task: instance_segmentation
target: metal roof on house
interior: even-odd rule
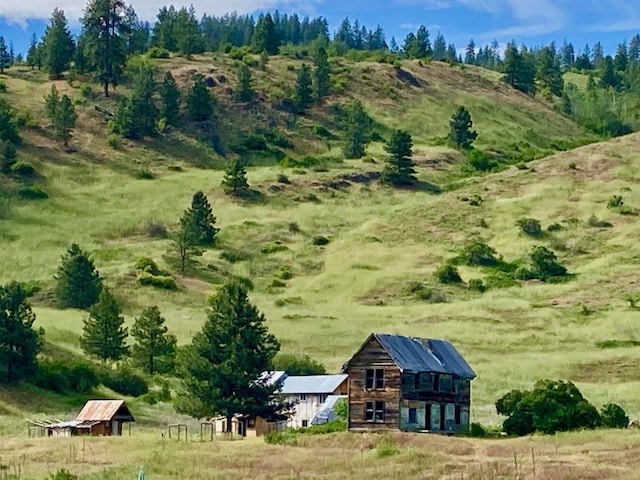
[[[450,374],[467,379],[474,379],[476,375],[469,365],[452,344],[444,340],[410,337],[397,335],[379,334],[373,335],[391,357],[398,367],[404,372],[414,373],[427,372]]]
[[[262,372],[259,378],[262,383],[267,386],[271,386],[277,384],[285,379],[287,375],[285,371],[266,371]]]
[[[125,416],[130,417],[131,421],[135,421],[123,400],[90,400],[85,405],[75,419],[79,421],[111,421],[119,412]]]
[[[284,380],[280,393],[285,394],[331,394],[347,379],[348,375],[344,374],[336,375],[322,375],[300,376],[287,376]]]

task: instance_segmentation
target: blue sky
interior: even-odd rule
[[[640,0],[348,0],[185,0],[194,5],[199,15],[205,12],[218,15],[234,10],[240,13],[254,13],[277,8],[284,12],[325,16],[334,30],[343,18],[359,19],[362,24],[372,27],[379,23],[384,29],[388,38],[395,36],[399,44],[406,34],[424,23],[434,35],[440,30],[447,40],[462,49],[471,37],[480,45],[496,40],[503,45],[514,38],[518,43],[533,45],[546,44],[554,40],[560,44],[565,37],[575,45],[577,51],[581,51],[586,43],[602,42],[608,52],[612,53],[619,42],[640,31]],[[14,44],[16,52],[26,50],[32,31],[41,34],[52,9],[56,6],[65,10],[67,17],[76,27],[84,4],[82,0],[0,0],[0,34]],[[136,0],[131,2],[142,17],[152,21],[160,7],[168,3],[156,0]],[[174,5],[182,5],[179,0]]]

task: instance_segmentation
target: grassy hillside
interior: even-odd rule
[[[479,374],[473,385],[472,420],[495,423],[494,401],[508,389],[529,387],[538,377],[573,379],[595,405],[615,400],[633,415],[640,415],[638,372],[635,363],[639,333],[625,294],[636,294],[634,266],[637,217],[606,208],[610,196],[621,193],[627,206],[640,208],[640,198],[634,187],[640,135],[560,153],[528,164],[528,170],[513,169],[482,177],[468,177],[461,154],[442,145],[452,111],[461,103],[469,107],[479,134],[478,146],[519,160],[595,139],[541,101],[521,95],[498,82],[494,74],[473,68],[406,62],[400,75],[389,65],[340,61],[334,65],[336,93],[329,104],[295,119],[273,107],[291,88],[299,60],[273,58],[265,72],[255,69],[255,81],[261,100],[251,111],[230,101],[229,85],[234,83],[233,60],[220,56],[192,60],[174,59],[158,63],[160,70],[170,68],[183,86],[194,69],[215,77],[220,109],[220,139],[228,151],[247,133],[267,129],[283,131],[293,144],[283,152],[292,159],[312,155],[324,160],[311,168],[283,168],[274,161],[272,150],[246,153],[257,166],[249,170],[250,185],[264,194],[260,201],[247,203],[225,197],[220,187],[222,158],[193,131],[169,131],[165,136],[139,143],[120,140],[114,149],[107,140],[105,120],[93,107],[95,103],[114,110],[117,99],[81,98],[79,80],[72,87],[60,81],[57,87],[79,99],[80,118],[73,145],[77,151],[69,154],[52,142],[41,116],[42,98],[51,86],[36,73],[14,69],[6,79],[9,92],[3,95],[25,118],[20,159],[32,163],[42,177],[35,181],[50,197],[41,201],[12,201],[6,218],[0,219],[0,280],[39,281],[44,287],[35,299],[38,326],[45,327],[48,341],[79,352],[78,338],[86,312],[54,309],[49,293],[59,258],[73,240],[92,253],[100,271],[125,306],[128,322],[150,304],[158,304],[181,343],[186,343],[202,324],[207,297],[218,283],[233,274],[250,278],[256,286],[252,296],[287,351],[305,352],[324,362],[333,371],[340,367],[372,330],[449,339],[459,348]],[[440,286],[432,273],[472,240],[487,242],[509,261],[523,261],[534,244],[548,245],[576,277],[564,284],[520,283],[481,294],[460,286]],[[393,128],[407,128],[413,133],[421,187],[410,191],[386,188],[362,174],[381,170],[385,156],[380,142],[371,144],[366,160],[342,161],[331,104],[362,99],[384,138]],[[203,254],[199,268],[177,279],[181,289],[171,293],[138,286],[135,280],[134,262],[145,255],[172,269],[169,240],[148,235],[161,224],[172,230],[196,189],[208,194],[221,229],[219,245]],[[563,228],[536,241],[522,235],[515,225],[519,218],[532,216],[546,227],[556,222]],[[463,280],[492,276],[489,271],[463,266]],[[315,246],[312,239],[321,234],[331,241],[326,247]],[[612,224],[612,228],[594,228],[593,215]],[[319,138],[317,126],[324,126],[332,135]],[[287,174],[291,184],[277,183],[278,174]]]

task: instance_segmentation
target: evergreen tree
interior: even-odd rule
[[[44,57],[44,64],[52,79],[60,79],[63,73],[69,66],[72,59],[75,45],[73,39],[69,30],[68,23],[63,11],[57,8],[53,11],[50,23],[45,31],[43,39]]]
[[[606,56],[602,63],[602,72],[600,80],[600,86],[604,88],[610,87],[616,89],[620,86],[620,78],[615,69],[613,60],[611,56]]]
[[[519,52],[515,44],[510,43],[507,47],[505,54],[504,65],[504,74],[503,81],[520,91],[526,93],[531,94],[535,94],[535,69],[528,56],[527,52]]]
[[[372,121],[365,111],[361,103],[357,100],[347,108],[343,126],[345,140],[345,144],[343,148],[343,153],[345,157],[351,159],[360,158],[364,156],[366,148],[370,138]]]
[[[279,45],[279,41],[271,14],[267,13],[266,15],[260,17],[254,31],[252,43],[254,52],[259,53],[265,51],[270,55],[275,55],[278,53]]]
[[[137,125],[136,123],[133,104],[130,98],[123,96],[120,100],[115,114],[109,122],[109,126],[112,132],[122,135],[123,137],[135,139],[135,138],[139,138],[138,133]]]
[[[154,46],[163,48],[172,52],[176,52],[178,49],[177,33],[176,28],[177,16],[177,12],[174,6],[170,5],[169,7],[164,6],[160,10],[157,16],[157,20],[153,29],[153,38],[152,42]]]
[[[471,148],[472,144],[477,138],[477,132],[473,130],[473,123],[469,111],[462,105],[453,115],[450,121],[450,129],[449,138],[453,144],[460,148],[466,149]]]
[[[188,11],[186,7],[182,7],[178,12],[176,17],[175,28],[178,51],[188,59],[195,53],[201,53],[203,49],[197,20],[195,16],[195,11],[192,5]]]
[[[562,96],[560,110],[561,108],[562,113],[569,117],[573,117],[573,107],[571,98],[566,88],[563,92]]]
[[[465,51],[465,56],[464,63],[474,65],[476,62],[476,58],[475,43],[473,39],[471,39],[468,43],[466,48]]]
[[[52,84],[49,94],[45,96],[45,112],[48,118],[53,122],[55,118],[58,108],[60,104],[60,98],[59,93],[55,84]]]
[[[175,80],[170,71],[165,74],[164,80],[160,87],[161,106],[160,111],[160,117],[166,119],[167,124],[175,126],[179,124],[180,116],[180,94]]]
[[[449,44],[447,48],[446,56],[446,60],[453,63],[457,62],[457,52],[456,48],[454,44]]]
[[[572,43],[567,43],[565,38],[561,52],[561,61],[562,67],[566,70],[571,69],[575,62],[575,52],[574,47]]]
[[[131,356],[144,372],[152,375],[156,373],[166,373],[171,370],[174,363],[176,348],[176,337],[168,332],[168,329],[158,307],[154,305],[144,310],[140,317],[136,317],[134,324],[131,329],[131,334],[135,341],[131,349]]]
[[[180,262],[180,268],[182,273],[185,273],[186,267],[190,261],[191,257],[198,253],[197,246],[199,238],[193,215],[188,215],[184,213],[180,220],[180,225],[178,230],[173,236],[173,240],[171,245],[173,249],[177,254]]]
[[[102,83],[105,97],[109,97],[109,85],[117,86],[123,71],[127,56],[126,39],[129,32],[125,19],[125,4],[123,0],[89,0],[82,19],[83,29],[83,35],[86,35],[86,49],[85,53],[88,57],[90,63],[95,70],[98,81]]]
[[[3,141],[0,141],[0,171],[5,174],[10,174],[12,171],[12,167],[16,164],[17,160],[17,151],[15,145],[11,142],[7,140]]]
[[[95,356],[104,362],[110,360],[117,361],[123,358],[128,352],[126,341],[128,334],[127,328],[124,324],[124,319],[117,301],[105,287],[100,293],[98,302],[89,308],[89,317],[83,321],[83,334],[80,341],[83,351],[89,355]]]
[[[537,76],[541,84],[551,92],[554,96],[561,96],[564,86],[564,81],[558,57],[554,48],[550,47],[545,47],[539,52],[538,59],[538,67]]]
[[[126,26],[126,30],[125,39],[127,56],[144,53],[147,50],[149,41],[150,31],[148,22],[141,21],[134,9],[131,5],[125,7],[124,22]]]
[[[626,43],[620,43],[617,48],[616,54],[614,58],[614,69],[619,72],[623,72],[627,70],[628,62],[629,64],[629,59],[627,47]]]
[[[249,301],[246,290],[236,281],[223,286],[217,294],[210,299],[206,322],[201,331],[194,336],[192,342],[178,362],[179,377],[185,381],[186,391],[177,401],[177,410],[197,418],[211,417],[221,415],[226,417],[227,431],[231,432],[233,416],[237,414],[271,418],[281,407],[272,400],[279,386],[268,383],[261,373],[273,370],[273,359],[279,350],[279,342],[268,331],[265,317]]]
[[[411,158],[413,144],[411,135],[407,132],[402,130],[396,130],[393,134],[386,146],[384,147],[386,152],[390,154],[389,158],[382,174],[382,180],[386,183],[396,186],[402,186],[415,184],[417,180],[414,175],[416,172],[414,163]]]
[[[601,68],[603,63],[605,59],[604,53],[604,49],[601,42],[597,42],[593,47],[592,58],[592,63],[595,69]]]
[[[315,96],[318,103],[322,103],[329,94],[331,85],[330,78],[331,73],[326,50],[324,47],[320,47],[317,52],[316,57],[316,64],[314,73],[315,87]]]
[[[27,65],[33,69],[39,63],[37,57],[39,53],[37,35],[33,32],[31,39],[29,48],[27,54]]]
[[[640,60],[640,34],[635,34],[631,39],[629,45],[628,55],[631,62],[635,62]]]
[[[196,121],[201,122],[205,122],[211,119],[213,115],[214,100],[212,95],[204,82],[202,75],[198,74],[194,77],[194,83],[187,96],[187,108],[192,118]]]
[[[447,45],[444,37],[439,31],[434,40],[433,52],[433,56],[434,60],[439,61],[443,61],[447,59]]]
[[[10,57],[4,37],[0,35],[0,73],[4,73],[4,70],[10,66]]]
[[[423,58],[427,57],[432,56],[433,52],[430,41],[429,32],[423,24],[418,29],[416,35],[416,39],[417,47],[419,50],[419,58]]]
[[[72,136],[71,132],[75,127],[77,117],[74,106],[70,99],[67,95],[63,95],[60,102],[56,115],[53,122],[54,132],[57,139],[62,142],[66,148]]]
[[[213,245],[215,241],[215,237],[219,231],[215,226],[216,218],[213,214],[212,208],[206,196],[202,191],[198,191],[193,195],[191,207],[185,211],[184,215],[192,218],[191,224],[194,229],[194,233],[193,237],[196,245],[208,246]]]
[[[303,112],[311,106],[313,102],[313,96],[312,81],[310,69],[304,62],[298,72],[294,97],[294,101],[299,111]]]
[[[255,92],[252,86],[252,76],[250,68],[243,62],[238,69],[238,87],[234,94],[236,100],[240,102],[247,102],[252,100],[255,96]]]
[[[158,119],[158,109],[155,103],[154,96],[156,88],[156,83],[154,77],[155,72],[152,66],[147,64],[142,64],[136,71],[133,77],[131,104],[132,113],[135,127],[129,131],[127,136],[131,138],[141,138],[145,136],[153,136],[156,132],[156,123]]]
[[[226,193],[238,197],[246,195],[249,191],[249,187],[245,165],[241,160],[234,159],[228,162],[223,179],[221,183]]]
[[[11,383],[28,377],[36,372],[36,357],[40,349],[40,337],[33,329],[35,316],[27,299],[27,295],[21,286],[15,282],[4,286],[0,286],[0,376],[4,383]]]
[[[91,259],[76,243],[73,243],[65,255],[62,256],[60,265],[54,278],[56,282],[54,293],[59,305],[64,308],[69,307],[85,309],[97,302],[100,293],[102,289],[102,280]]]
[[[0,98],[0,141],[8,141],[16,145],[21,144],[21,138],[18,129],[14,120],[14,115],[9,105],[4,98]]]
[[[574,67],[580,70],[584,70],[588,71],[593,69],[593,66],[591,62],[591,50],[588,44],[587,44],[584,49],[582,54],[577,57],[574,64]]]
[[[73,65],[74,69],[77,73],[82,74],[91,69],[92,67],[90,60],[87,55],[88,49],[88,36],[85,32],[78,37],[76,44],[73,61]]]

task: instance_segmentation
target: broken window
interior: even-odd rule
[[[384,389],[384,369],[366,369],[365,388],[367,389]]]
[[[455,421],[456,425],[460,425],[461,423],[461,409],[460,405],[455,405]]]
[[[365,420],[368,422],[373,422],[380,423],[384,422],[385,406],[383,401],[370,401],[365,403]]]
[[[409,408],[409,420],[408,418],[409,423],[414,424],[418,423],[417,420],[417,408]]]

